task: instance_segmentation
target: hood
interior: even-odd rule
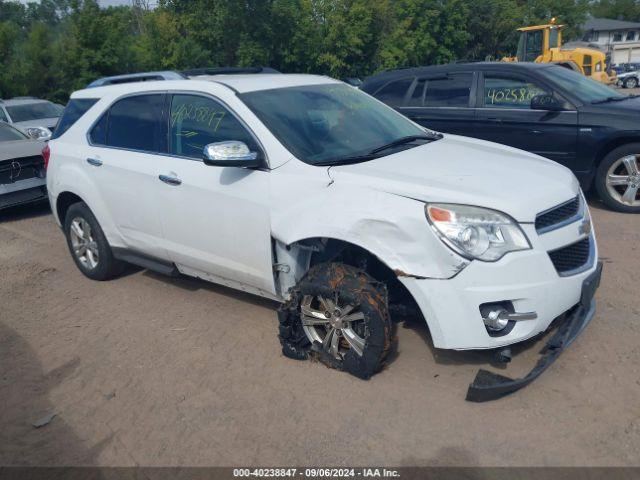
[[[0,143],[0,161],[9,160],[17,158],[41,155],[45,142],[36,140],[28,140],[5,141]]]
[[[56,118],[50,118],[33,120],[18,122],[14,122],[12,126],[22,129],[29,127],[43,127],[47,128],[52,131],[55,127],[59,119],[60,118],[54,117]]]
[[[520,222],[534,222],[537,214],[575,197],[579,191],[578,181],[570,170],[554,162],[520,150],[484,141],[446,134],[443,139],[374,160],[358,164],[329,167],[329,174],[336,184],[351,182],[370,188],[427,202],[455,203],[479,206],[505,212]]]
[[[639,76],[640,72],[636,71],[630,71],[632,72],[627,72],[618,74],[617,77],[619,79],[623,79],[632,76]]]

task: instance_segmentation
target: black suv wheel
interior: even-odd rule
[[[596,176],[596,187],[599,194],[604,203],[614,210],[627,213],[640,213],[640,143],[633,143],[616,148],[603,159],[598,168]]]

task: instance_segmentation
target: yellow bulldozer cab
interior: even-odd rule
[[[562,30],[565,25],[558,25],[553,18],[549,24],[518,28],[520,35],[516,57],[506,58],[502,61],[512,61],[546,63],[557,63],[580,72],[585,75],[603,83],[610,83],[615,80],[606,73],[606,55],[598,50],[586,48],[562,49]]]

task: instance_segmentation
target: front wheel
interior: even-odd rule
[[[362,379],[367,379],[380,370],[391,346],[392,330],[389,313],[386,287],[361,270],[341,263],[324,263],[313,267],[292,291],[290,300],[279,310],[280,330],[279,336],[285,357],[304,359],[314,356],[329,366],[346,371]]]
[[[636,88],[638,85],[638,79],[634,77],[630,77],[624,81],[623,86],[626,88]]]
[[[596,187],[599,194],[604,203],[614,210],[626,213],[640,213],[640,143],[635,143],[622,146],[613,150],[603,159],[598,168],[596,176]]]

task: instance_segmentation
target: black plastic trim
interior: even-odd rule
[[[524,377],[517,379],[512,379],[481,368],[467,392],[466,401],[483,402],[497,399],[514,392],[528,385],[541,375],[580,334],[592,319],[595,313],[595,304],[594,295],[599,286],[602,272],[602,262],[598,262],[597,268],[583,283],[581,299],[579,304],[572,309],[551,339],[547,343],[542,352],[542,356],[531,371]]]
[[[112,247],[112,251],[115,258],[164,275],[173,276],[178,276],[179,272],[175,264],[162,260],[124,248]]]

